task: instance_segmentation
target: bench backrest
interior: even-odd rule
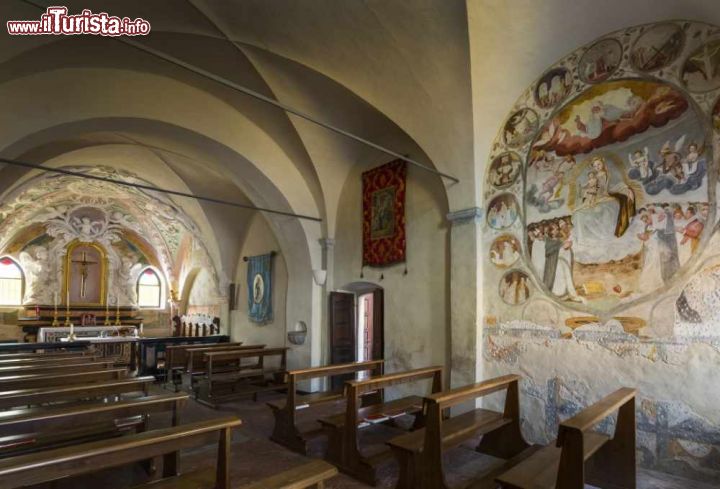
[[[230,438],[232,428],[239,426],[241,422],[237,417],[224,417],[205,421],[197,422],[110,439],[91,442],[18,456],[0,460],[0,489],[7,489],[42,483],[140,461],[217,441],[219,436],[219,445],[215,488],[220,489],[230,489],[229,472]],[[175,474],[169,474],[164,470],[164,476],[168,477]]]
[[[269,348],[245,350],[233,350],[203,353],[206,365],[206,376],[209,382],[212,383],[213,369],[217,366],[227,366],[227,362],[238,362],[235,366],[238,370],[242,369],[242,359],[249,358],[258,358],[258,363],[255,367],[259,370],[264,370],[265,357],[280,356],[280,361],[279,372],[285,372],[287,367],[287,352],[290,348],[284,347],[278,348]]]
[[[28,432],[23,430],[29,428],[35,431],[40,427],[45,431],[67,425],[68,423],[77,424],[119,419],[155,413],[172,411],[172,426],[178,425],[179,410],[188,399],[188,395],[184,393],[174,393],[172,394],[155,395],[139,398],[122,400],[110,403],[98,402],[86,404],[71,404],[60,406],[16,409],[0,413],[0,433],[7,434],[15,432]]]
[[[81,350],[61,351],[49,350],[51,351],[29,352],[0,353],[0,360],[8,359],[21,358],[27,359],[40,358],[63,357],[76,356],[96,355],[95,351],[85,350]]]
[[[103,359],[94,355],[74,356],[46,357],[42,356],[38,358],[34,357],[19,357],[3,359],[0,359],[0,367],[20,366],[31,365],[51,365],[74,364],[95,362]]]
[[[372,361],[355,362],[303,369],[287,371],[287,399],[284,409],[293,420],[295,416],[295,412],[297,393],[297,386],[300,381],[318,378],[322,378],[368,371],[375,373],[375,377],[383,374],[384,360],[370,360]]]
[[[556,485],[557,489],[583,488],[586,480],[598,479],[625,488],[625,481],[636,479],[635,450],[635,402],[636,390],[631,388],[621,388],[580,412],[575,416],[561,423],[558,431],[557,446],[562,448],[561,456]],[[618,415],[614,435],[611,439],[594,437],[592,443],[587,438],[595,433],[591,430],[602,421],[618,411]],[[595,466],[588,464],[586,475],[586,462],[590,456],[597,457],[601,463]]]
[[[522,439],[520,428],[519,385],[520,376],[516,375],[506,375],[474,384],[431,394],[423,399],[423,410],[425,414],[425,428],[423,444],[423,455],[424,477],[430,487],[445,487],[442,455],[444,442],[443,424],[448,418],[449,408],[501,391],[506,391],[502,432],[498,438],[493,435],[483,437],[483,452],[503,458],[510,458],[511,454],[517,453],[527,446]],[[460,434],[456,432],[454,442],[462,442]],[[463,433],[468,438],[474,434],[473,432]],[[511,420],[506,425],[506,420]]]
[[[225,342],[209,343],[201,343],[193,343],[178,345],[168,345],[165,350],[166,354],[166,369],[177,368],[185,368],[187,361],[187,350],[204,346],[229,345],[240,345],[243,343],[229,343]]]
[[[147,396],[155,378],[151,376],[130,378],[118,380],[66,386],[45,387],[37,388],[26,388],[0,392],[0,409],[6,409],[18,406],[37,405],[50,402],[71,401],[80,399],[118,396],[122,394],[142,392]]]
[[[209,347],[194,348],[186,350],[186,360],[187,358],[186,371],[189,373],[196,373],[203,370],[205,365],[205,360],[204,353],[208,352],[244,350],[254,350],[263,349],[267,346],[263,344],[251,345],[243,345],[240,343],[234,343],[236,344],[220,345]]]
[[[14,389],[23,388],[41,387],[46,386],[69,385],[112,380],[116,380],[124,377],[127,373],[127,369],[104,369],[87,372],[70,373],[58,374],[36,374],[16,375],[0,376],[0,392]]]
[[[431,393],[442,392],[443,384],[443,366],[433,366],[408,371],[376,376],[361,380],[346,381],[347,397],[344,431],[348,446],[357,446],[358,411],[361,406],[361,397],[369,393],[405,383],[409,383],[427,379],[432,379]]]
[[[15,375],[19,375],[31,373],[58,373],[81,372],[94,371],[113,368],[115,361],[94,361],[96,362],[74,363],[61,363],[59,364],[51,363],[16,365],[0,365],[0,376]]]

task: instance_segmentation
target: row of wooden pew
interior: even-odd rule
[[[166,383],[172,383],[176,391],[183,387],[192,391],[199,402],[212,407],[240,398],[250,396],[256,401],[259,393],[286,388],[285,377],[287,370],[287,348],[268,348],[262,344],[248,345],[238,342],[197,345],[184,345],[168,346],[166,350]]]
[[[140,463],[151,480],[133,487],[162,489],[167,488],[230,488],[231,440],[232,430],[242,423],[234,416],[189,423],[180,423],[181,408],[189,397],[184,392],[154,393],[152,387],[154,377],[128,378],[127,370],[114,368],[112,360],[99,359],[90,351],[62,352],[39,352],[0,354],[0,452],[0,489],[23,487],[90,473],[105,469]],[[322,487],[323,481],[336,474],[338,469],[323,461],[316,460],[250,485],[242,489]],[[216,465],[191,472],[180,473],[180,450],[209,444],[217,443]],[[168,425],[150,427],[150,415],[156,425],[156,414],[164,414]],[[162,460],[161,471],[156,464],[158,460]]]
[[[476,451],[506,460],[504,464],[475,482],[472,488],[547,489],[583,489],[586,482],[602,487],[635,489],[635,389],[622,388],[559,425],[558,439],[546,447],[528,446],[521,433],[519,375],[508,375],[452,390],[442,390],[443,368],[437,366],[383,375],[383,361],[370,361],[290,371],[287,375],[287,399],[267,403],[274,413],[275,424],[271,439],[299,453],[308,454],[308,444],[317,436],[327,435],[326,459],[342,471],[370,485],[377,484],[377,469],[394,454],[399,470],[397,489],[441,489],[448,488],[442,454],[446,451],[481,436]],[[368,454],[362,445],[363,430],[376,423],[400,427],[396,420],[405,415],[411,416],[412,423],[404,427],[407,432],[386,440],[386,449]],[[360,374],[372,374],[365,378],[345,381],[343,390],[303,394],[299,386],[313,379]],[[429,396],[405,395],[390,400],[386,399],[385,389],[429,380]],[[475,407],[477,400],[498,392],[506,393],[502,412]],[[592,430],[596,426],[618,411],[613,437]]]

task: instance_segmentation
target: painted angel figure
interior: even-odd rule
[[[644,180],[651,175],[651,171],[649,155],[649,149],[646,145],[643,150],[638,149],[633,152],[628,154],[628,160],[632,169],[631,173],[635,173],[632,170],[633,168],[638,174],[640,179]],[[635,175],[630,174],[631,178]]]
[[[691,142],[688,146],[686,156],[682,159],[683,179],[681,183],[685,182],[693,175],[697,172],[701,157],[704,151],[704,147],[700,147],[697,143]]]
[[[93,221],[88,217],[84,217],[80,218],[76,216],[71,219],[72,226],[83,238],[93,238],[102,233],[104,226],[100,221]]]

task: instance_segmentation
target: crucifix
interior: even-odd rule
[[[88,274],[88,266],[97,264],[97,262],[88,261],[86,252],[84,250],[82,253],[82,260],[74,260],[71,262],[79,265],[80,277],[80,298],[84,299],[86,294],[86,290]]]

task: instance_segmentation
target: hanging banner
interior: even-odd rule
[[[272,301],[272,253],[268,253],[263,255],[248,257],[247,279],[248,297],[248,312],[250,320],[256,323],[265,324],[273,320]]]
[[[363,196],[363,266],[383,266],[405,261],[406,251],[405,218],[405,199],[407,166],[403,160],[396,160],[368,171],[362,174]]]

